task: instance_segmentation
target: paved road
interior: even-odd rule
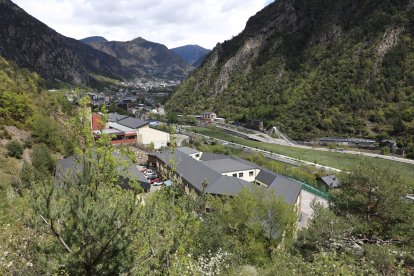
[[[301,192],[301,203],[300,210],[301,212],[297,228],[300,229],[307,227],[309,221],[313,216],[314,211],[311,206],[313,201],[316,201],[325,207],[328,207],[328,201],[307,191],[303,190]]]

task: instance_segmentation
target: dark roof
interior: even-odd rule
[[[203,153],[200,162],[182,152],[179,147],[174,154],[174,158],[176,167],[176,171],[183,179],[192,184],[196,190],[201,191],[204,179],[207,179],[208,185],[204,192],[220,195],[237,195],[243,187],[251,187],[251,183],[235,177],[225,176],[220,174],[227,171],[230,167],[232,171],[239,170],[260,169],[257,179],[268,186],[268,188],[274,190],[276,194],[283,197],[288,203],[295,204],[302,188],[302,184],[294,180],[275,173],[259,166],[246,160],[241,159],[225,155],[212,153]],[[164,163],[170,166],[170,151],[164,151],[164,152],[152,154],[158,158]]]
[[[357,143],[373,143],[377,142],[375,140],[371,140],[359,138],[348,138],[330,137],[324,137],[319,139],[320,141],[331,142],[340,142]]]
[[[209,115],[216,114],[214,112],[210,112],[206,111],[205,113],[204,111],[202,115]]]
[[[199,150],[188,147],[179,147],[178,149],[177,147],[177,151],[179,151],[187,155],[189,155],[201,152]]]
[[[277,176],[268,188],[274,190],[277,195],[282,196],[283,196],[287,203],[295,204],[301,192],[302,188],[302,184],[299,182],[289,178],[281,175],[277,175]]]
[[[111,122],[118,122],[120,120],[127,118],[128,116],[123,115],[116,113],[109,113],[108,116],[108,121]]]
[[[146,121],[131,117],[127,117],[123,119],[122,119],[116,122],[119,124],[133,129],[137,129],[144,126],[150,124],[148,123],[150,122]]]
[[[277,176],[278,175],[268,170],[262,169],[257,176],[256,179],[257,180],[262,183],[268,185],[268,186],[273,183]]]
[[[122,165],[116,168],[121,178],[126,179],[135,179],[141,183],[141,187],[145,189],[149,189],[150,185],[148,181],[142,173],[138,169],[134,164],[130,163],[129,158],[121,155],[117,153],[113,153],[116,158],[120,161],[125,161],[129,163],[126,171]],[[67,176],[71,177],[75,177],[78,172],[82,170],[83,166],[80,161],[76,156],[70,156],[70,157],[57,161],[56,170],[56,177],[59,178]],[[127,188],[125,184],[123,186],[122,183],[120,187]]]
[[[331,188],[336,188],[341,186],[341,183],[338,178],[334,175],[330,175],[322,177],[321,178],[322,182],[327,186]]]
[[[230,157],[225,155],[213,153],[203,152],[201,156],[200,160],[207,161],[217,160],[226,159]]]
[[[207,179],[208,184],[204,191],[208,193],[219,195],[226,195],[235,196],[245,187],[250,187],[251,183],[234,177],[224,176],[208,167],[204,165],[204,164],[178,150],[176,150],[173,157],[175,164],[176,173],[182,178],[189,183],[199,192],[203,190],[202,183]],[[170,160],[172,154],[168,151],[163,151],[165,152],[151,154],[155,156],[168,166],[171,167]]]

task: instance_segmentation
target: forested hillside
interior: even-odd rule
[[[217,45],[201,67],[179,87],[168,104],[168,111],[183,113],[197,113],[207,110],[215,111],[222,117],[232,120],[251,118],[264,120],[267,126],[278,126],[294,139],[307,140],[323,136],[357,136],[361,137],[392,136],[406,146],[414,139],[414,2],[406,0],[338,0],[332,1],[310,0],[280,0],[273,3],[248,20],[244,31],[232,39]]]
[[[42,76],[51,86],[55,87],[60,84],[85,85],[92,85],[96,81],[91,75],[93,74],[118,79],[124,77],[132,76],[130,71],[121,65],[119,61],[109,55],[96,50],[89,46],[79,41],[62,35],[58,33],[27,13],[22,9],[9,0],[0,0],[0,41],[0,55],[21,67],[36,72]]]

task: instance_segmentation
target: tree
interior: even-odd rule
[[[59,173],[57,179],[46,176],[33,184],[33,205],[40,231],[48,232],[50,242],[42,244],[39,260],[50,260],[44,263],[46,275],[59,269],[71,274],[99,275],[104,274],[119,274],[129,271],[133,263],[134,255],[131,251],[131,244],[136,228],[136,218],[141,205],[137,195],[136,183],[129,183],[135,189],[127,191],[119,188],[119,167],[128,168],[127,164],[114,157],[109,138],[104,135],[96,142],[91,132],[87,106],[88,102],[85,98],[81,103],[81,108],[79,114],[72,122],[73,128],[71,133],[80,142],[77,150],[76,165],[79,169],[67,174]]]
[[[53,157],[49,148],[44,144],[40,144],[35,146],[31,155],[32,164],[37,173],[39,180],[42,176],[47,175],[51,175],[53,172],[55,168],[55,161]]]
[[[343,184],[340,190],[333,193],[332,202],[332,206],[336,213],[341,216],[352,215],[357,217],[360,221],[359,227],[355,231],[364,236],[369,240],[374,239],[386,239],[401,238],[405,232],[407,225],[413,218],[413,207],[403,198],[410,190],[407,184],[401,180],[399,173],[391,168],[379,168],[370,162],[366,161],[358,166],[344,179]]]
[[[211,197],[207,199],[207,204],[212,211],[205,214],[200,243],[202,248],[208,248],[214,252],[218,251],[220,248],[226,252],[232,253],[234,263],[250,263],[263,264],[268,262],[279,249],[289,245],[292,238],[294,228],[297,216],[294,211],[294,207],[288,204],[274,194],[259,187],[256,189],[246,189],[241,191],[238,195],[233,198],[219,198]]]
[[[58,145],[60,138],[59,128],[56,122],[52,119],[43,115],[34,115],[32,126],[32,132],[34,137],[38,142],[43,143],[53,148],[54,148]]]
[[[20,142],[13,140],[14,141],[10,141],[7,145],[8,156],[13,157],[19,159],[21,159],[23,154],[24,149],[23,146]]]

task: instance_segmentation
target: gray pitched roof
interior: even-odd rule
[[[127,118],[128,116],[123,115],[116,113],[109,113],[108,116],[108,121],[111,122],[118,122],[120,120]]]
[[[205,192],[218,195],[226,195],[235,196],[245,187],[251,186],[251,183],[237,178],[224,176],[208,167],[202,163],[187,155],[179,150],[174,151],[173,159],[175,164],[176,173],[182,178],[193,186],[199,192],[203,190],[202,184],[206,179],[208,183]],[[171,157],[171,153],[168,151],[163,151],[165,152],[152,154],[164,162],[167,166],[171,167],[170,161]]]
[[[260,182],[269,186],[275,180],[277,176],[278,175],[273,172],[265,169],[262,169],[259,173],[256,178],[256,180],[260,181]]]
[[[123,119],[122,119],[116,122],[119,124],[133,129],[137,129],[144,126],[150,124],[148,123],[150,122],[146,121],[131,117],[127,117]]]
[[[200,160],[207,161],[217,160],[226,159],[230,157],[222,154],[211,153],[207,152],[203,152],[201,156]]]
[[[287,203],[295,204],[301,192],[302,188],[302,184],[297,181],[281,175],[277,175],[277,176],[273,182],[272,182],[268,188],[274,190],[277,195],[282,196],[283,196]]]
[[[332,188],[336,188],[342,185],[341,184],[341,183],[335,175],[330,175],[322,177],[321,178],[321,179],[325,185]]]
[[[251,183],[235,177],[223,176],[220,172],[227,169],[236,170],[261,169],[259,175],[261,179],[259,181],[264,183],[278,195],[283,197],[288,203],[295,204],[303,185],[294,180],[275,173],[259,166],[246,160],[220,154],[208,153],[203,153],[201,157],[202,162],[196,160],[184,153],[178,148],[174,154],[174,158],[176,167],[176,172],[184,179],[193,185],[196,190],[201,191],[203,180],[207,178],[208,184],[204,192],[220,195],[229,195],[233,196],[238,194],[243,187],[251,187]],[[164,152],[153,154],[169,166],[171,157],[169,150]]]
[[[181,152],[187,155],[189,155],[201,152],[199,150],[188,147],[180,147],[176,149],[176,150]]]

